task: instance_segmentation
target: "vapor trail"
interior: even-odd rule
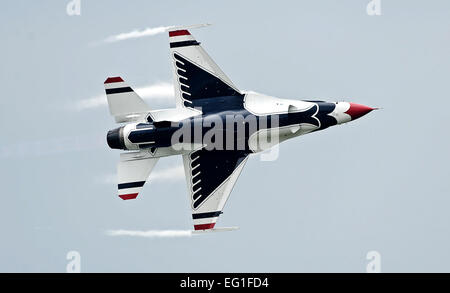
[[[144,99],[149,100],[163,102],[173,101],[174,93],[173,84],[168,82],[159,82],[134,89],[136,93]],[[75,108],[80,111],[86,109],[94,108],[108,105],[107,104],[106,94],[99,94],[99,95],[86,99],[78,101]]]
[[[158,34],[165,33],[172,26],[159,26],[161,27],[147,28],[146,28],[142,30],[135,30],[128,32],[118,34],[107,37],[104,41],[105,42],[109,43],[121,41],[131,39],[135,39],[149,36],[153,36]]]
[[[164,238],[185,237],[191,237],[192,235],[192,231],[190,230],[152,230],[144,231],[124,230],[110,230],[105,233],[110,236],[130,236],[134,237],[155,238]]]
[[[162,169],[157,169],[151,173],[148,179],[148,182],[156,182],[165,181],[172,182],[186,179],[185,178],[184,168],[181,164],[180,166],[172,166],[166,167]],[[108,175],[100,177],[96,179],[97,182],[103,184],[116,184],[118,179],[116,174],[108,174]]]
[[[97,45],[100,43],[112,43],[121,41],[125,40],[134,39],[161,34],[166,32],[170,29],[175,29],[179,28],[182,29],[199,28],[211,25],[207,23],[205,24],[198,24],[186,26],[169,26],[149,27],[142,30],[138,30],[136,29],[132,31],[118,34],[110,36],[103,40],[99,42],[93,43],[90,45]]]

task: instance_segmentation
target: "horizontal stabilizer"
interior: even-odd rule
[[[118,165],[118,191],[119,197],[125,200],[131,199],[135,199],[138,195],[145,183],[152,170],[156,164],[159,158],[142,158],[137,155],[133,157],[133,153],[123,153],[120,157],[120,161]]]
[[[121,77],[110,77],[104,82],[105,90],[106,94],[110,112],[112,116],[114,116],[116,123],[129,122],[137,120],[142,119],[150,109],[140,96],[136,94],[132,88],[127,85]]]

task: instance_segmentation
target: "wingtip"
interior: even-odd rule
[[[136,199],[138,195],[138,193],[133,193],[131,194],[127,194],[119,195],[119,197],[123,200],[125,200]]]
[[[115,83],[119,82],[123,82],[124,80],[119,76],[115,76],[117,77],[109,77],[105,80],[104,84]]]
[[[210,23],[206,23],[202,24],[186,25],[169,26],[167,29],[168,32],[180,30],[184,30],[200,28],[213,25]]]
[[[238,230],[240,228],[235,226],[236,227],[220,227],[211,229],[201,230],[192,230],[192,234],[201,234],[215,232],[222,232]]]

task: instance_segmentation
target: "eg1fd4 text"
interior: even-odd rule
[[[225,278],[224,283],[224,287],[227,288],[233,287],[234,288],[253,288],[266,287],[266,289],[269,285],[268,278]]]

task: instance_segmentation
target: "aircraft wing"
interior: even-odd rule
[[[241,95],[240,91],[235,87],[231,81],[217,65],[200,45],[187,29],[175,28],[169,30],[170,49],[173,68],[173,73],[176,101],[177,107],[184,107],[193,108],[201,106],[198,102],[203,99],[224,96],[234,96]]]
[[[213,150],[206,150],[203,148],[182,156],[183,160],[190,197],[194,227],[195,230],[204,230],[213,229],[232,190],[248,158],[248,154],[241,151]]]

